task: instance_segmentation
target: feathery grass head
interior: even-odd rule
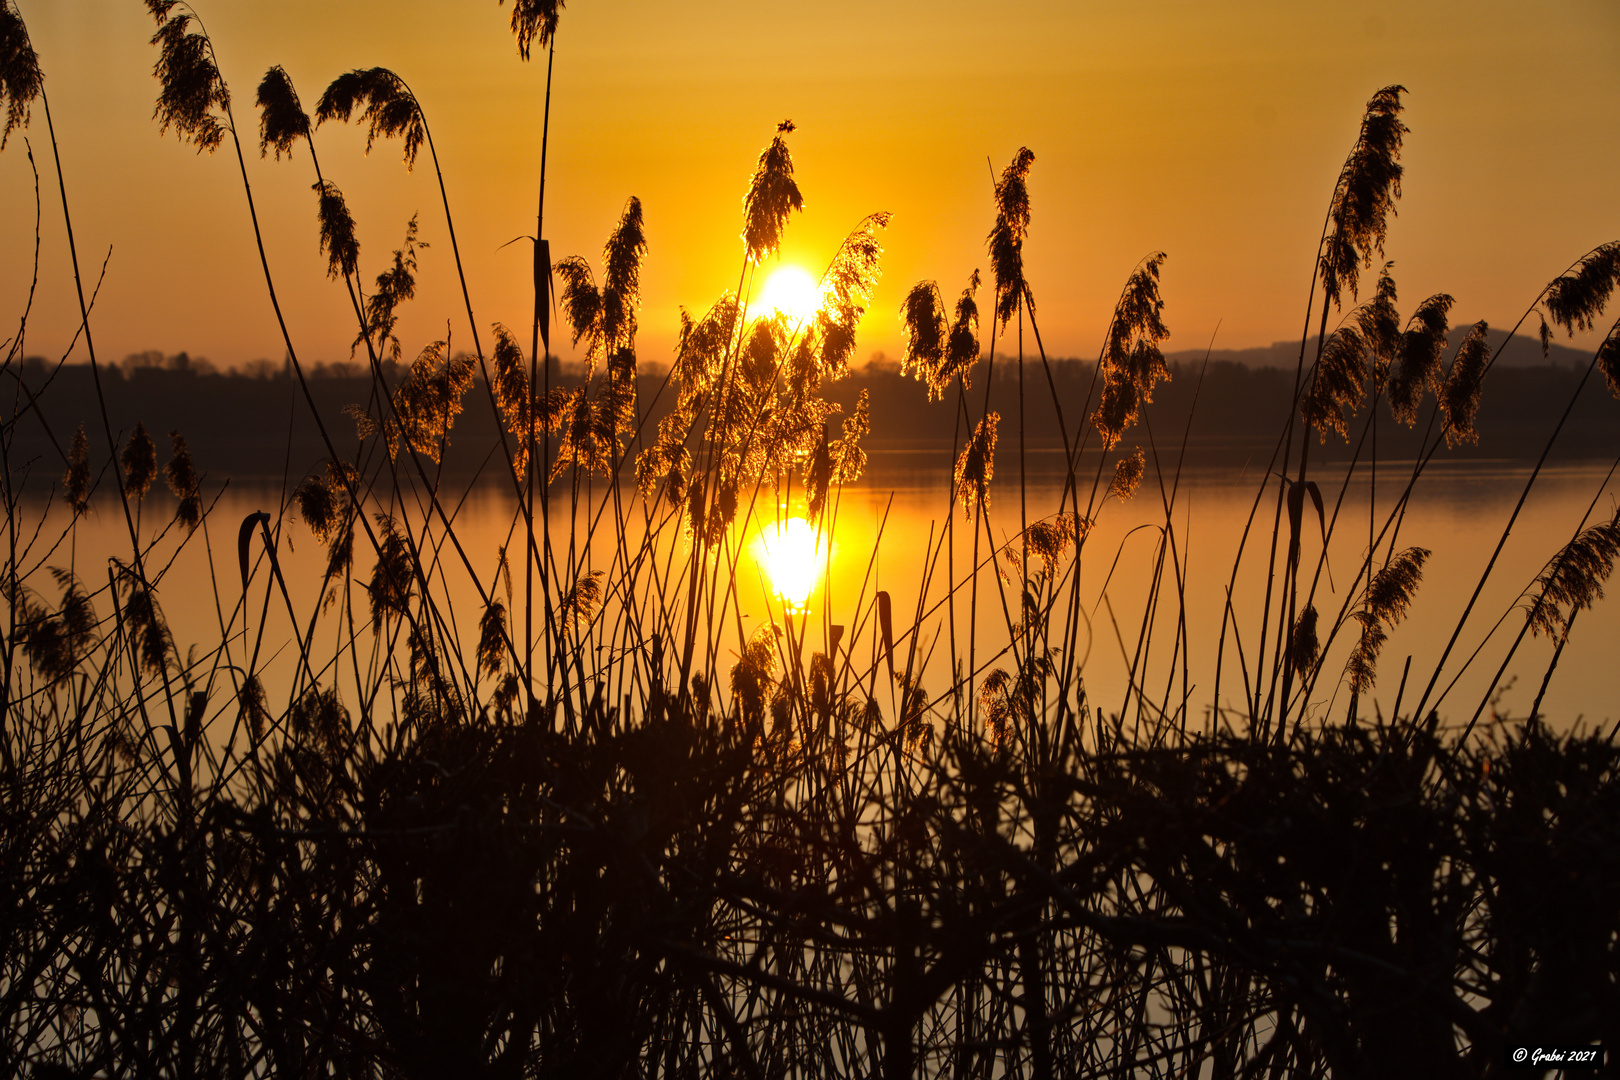
[[[89,598],[78,578],[69,571],[52,567],[50,572],[64,592],[57,612],[53,613],[44,605],[33,600],[25,587],[17,586],[8,597],[18,618],[17,632],[29,662],[47,681],[53,682],[71,675],[92,647],[97,619]]]
[[[1440,389],[1440,366],[1446,343],[1449,311],[1454,301],[1449,294],[1435,294],[1419,305],[1401,335],[1387,384],[1387,393],[1392,416],[1409,427],[1416,423],[1418,408],[1425,388]]]
[[[1402,167],[1399,162],[1403,136],[1410,130],[1400,121],[1402,85],[1381,88],[1368,103],[1358,138],[1343,166],[1330,205],[1330,227],[1319,262],[1318,272],[1327,302],[1340,305],[1344,291],[1356,296],[1362,266],[1371,267],[1375,256],[1382,258],[1387,234],[1387,220],[1401,194]]]
[[[532,45],[537,43],[542,50],[551,45],[565,0],[513,0],[513,8],[510,25],[515,36],[520,57],[524,60],[530,59]],[[504,6],[505,0],[498,0]]]
[[[561,297],[567,318],[573,330],[573,344],[585,341],[587,371],[592,373],[597,362],[605,356],[612,357],[632,348],[637,328],[636,309],[639,304],[639,271],[647,249],[640,200],[631,196],[619,224],[603,248],[604,278],[599,290],[588,262],[578,255],[564,259],[552,268],[562,280]]]
[[[821,378],[836,380],[844,376],[855,347],[857,325],[864,315],[880,272],[881,247],[876,232],[889,224],[891,214],[881,211],[869,215],[845,238],[821,282],[822,306],[815,316],[814,329],[819,342],[818,373]]]
[[[532,407],[527,367],[521,345],[504,324],[494,323],[495,343],[493,353],[495,372],[492,389],[499,412],[508,432],[518,438],[513,450],[513,466],[519,479],[526,474],[530,415]]]
[[[76,516],[87,512],[91,483],[89,460],[88,441],[84,427],[81,423],[76,430],[69,451],[67,465],[62,482],[64,495]]]
[[[912,374],[927,386],[929,400],[938,400],[944,388],[937,375],[943,367],[948,331],[944,306],[937,283],[932,281],[922,281],[913,286],[902,303],[901,318],[905,343],[901,364],[902,374]]]
[[[310,121],[285,70],[279,64],[268,70],[258,86],[257,103],[260,110],[260,137],[261,157],[273,150],[277,161],[285,152],[290,158],[294,142],[301,138],[307,138],[310,132]]]
[[[500,600],[492,600],[480,620],[480,633],[477,651],[477,669],[480,674],[497,675],[502,671],[506,657],[505,647],[507,619],[505,606]]]
[[[4,147],[12,131],[28,123],[32,102],[43,89],[43,75],[25,25],[10,0],[0,0],[0,100],[5,106],[5,121],[0,133],[0,150]]]
[[[952,379],[960,376],[967,381],[972,364],[978,359],[978,311],[975,296],[979,283],[979,274],[976,269],[956,304],[954,320],[949,323],[938,285],[931,281],[920,282],[912,288],[902,306],[901,319],[906,337],[906,351],[901,362],[901,372],[913,374],[927,386],[929,401],[941,400]]]
[[[266,725],[269,719],[265,690],[258,675],[254,674],[245,679],[238,693],[239,713],[241,718],[254,740],[260,740],[264,737]]]
[[[228,125],[230,102],[228,90],[216,64],[211,43],[203,33],[190,29],[196,17],[188,12],[173,13],[174,0],[146,0],[147,7],[160,27],[150,42],[161,50],[153,72],[161,87],[153,116],[161,122],[160,132],[166,133],[172,126],[183,141],[190,141],[201,151],[212,151],[218,147],[230,129]]]
[[[1446,441],[1448,446],[1479,441],[1474,425],[1478,410],[1483,377],[1490,358],[1490,351],[1486,335],[1489,326],[1483,320],[1474,325],[1460,346],[1447,374],[1441,394],[1441,405],[1446,415]]]
[[[1314,605],[1308,605],[1298,617],[1289,638],[1289,660],[1296,671],[1308,671],[1314,664],[1320,653],[1318,635],[1318,613]]]
[[[1396,305],[1397,291],[1395,282],[1390,272],[1393,262],[1386,262],[1379,276],[1374,298],[1356,308],[1355,319],[1373,363],[1376,383],[1383,383],[1398,354],[1401,329]]]
[[[366,328],[354,341],[352,348],[357,348],[369,339],[378,353],[398,361],[402,354],[401,342],[394,333],[400,306],[414,297],[418,266],[417,249],[429,247],[427,242],[418,239],[418,218],[414,214],[408,223],[403,246],[393,252],[392,266],[377,276],[375,292],[366,299]]]
[[[1611,520],[1594,525],[1584,530],[1554,557],[1536,580],[1537,591],[1528,608],[1527,621],[1533,633],[1560,640],[1566,638],[1575,614],[1604,597],[1602,586],[1612,572],[1615,560],[1620,554],[1620,511]]]
[[[190,529],[195,529],[202,519],[202,505],[199,481],[187,443],[183,436],[176,430],[171,432],[172,457],[165,469],[165,475],[169,488],[179,501],[176,513],[177,518]]]
[[[168,668],[169,661],[174,651],[172,635],[150,588],[125,569],[118,579],[124,592],[123,613],[131,638],[135,643],[142,667],[154,676],[161,676]]]
[[[356,225],[340,189],[331,180],[320,180],[312,188],[318,195],[318,218],[320,226],[320,249],[329,257],[328,276],[334,279],[355,275],[358,270],[359,246],[355,232]]]
[[[150,488],[156,473],[156,458],[155,443],[144,427],[143,423],[138,422],[121,455],[121,463],[124,467],[126,488],[137,500],[142,499]]]
[[[385,422],[384,431],[389,437],[389,456],[396,456],[400,437],[412,449],[438,462],[442,445],[447,445],[449,431],[462,410],[463,398],[472,383],[475,363],[465,355],[447,356],[447,342],[433,342],[423,349],[394,393],[394,410],[398,418],[398,434],[394,434],[392,421]]]
[[[1092,420],[1102,437],[1105,449],[1112,449],[1139,414],[1142,404],[1150,403],[1157,383],[1170,378],[1159,345],[1170,334],[1162,319],[1163,301],[1159,291],[1160,267],[1167,255],[1157,251],[1143,260],[1130,275],[1120,297],[1108,329],[1101,360],[1104,392]]]
[[[706,392],[720,372],[722,362],[740,329],[741,309],[736,297],[727,291],[701,319],[695,320],[683,309],[674,365],[673,376],[680,384],[683,403]]]
[[[959,456],[954,469],[953,484],[957,498],[963,506],[965,515],[970,518],[976,506],[988,506],[988,487],[993,477],[994,457],[998,434],[999,412],[991,411],[977,424],[971,437]]]
[[[1387,631],[1405,616],[1416,588],[1421,580],[1423,565],[1432,552],[1414,546],[1395,554],[1381,571],[1373,577],[1366,590],[1361,604],[1352,616],[1361,626],[1361,635],[1347,663],[1346,673],[1354,692],[1363,693],[1371,689],[1376,675],[1376,660],[1387,637]]]
[[[1115,471],[1108,490],[1109,495],[1116,496],[1123,501],[1133,497],[1141,482],[1145,469],[1145,457],[1141,448],[1137,447],[1133,454],[1119,459],[1116,463]]]
[[[794,166],[784,137],[795,129],[791,120],[781,122],[771,143],[761,155],[744,202],[744,229],[742,234],[747,258],[757,264],[779,248],[781,236],[790,214],[803,208],[802,195],[792,175]]]
[[[1367,344],[1356,328],[1346,325],[1336,330],[1329,337],[1314,368],[1312,382],[1300,409],[1304,420],[1317,428],[1324,444],[1329,430],[1347,438],[1347,412],[1353,412],[1362,399],[1367,373]]]
[[[324,543],[330,540],[340,524],[341,512],[336,494],[320,477],[306,476],[294,491],[293,498],[300,515],[316,539]]]
[[[950,331],[944,367],[940,374],[945,383],[955,377],[961,377],[964,387],[970,386],[971,367],[979,358],[979,315],[976,296],[980,283],[980,272],[975,268],[955,307],[955,317]]]
[[[987,241],[996,291],[995,322],[1004,327],[1016,312],[1025,287],[1022,258],[1022,245],[1027,236],[1031,216],[1027,179],[1035,155],[1026,147],[1022,147],[1003,171],[995,186],[996,219]]]
[[[1596,357],[1598,365],[1604,374],[1609,389],[1615,397],[1620,398],[1620,321],[1617,321],[1600,345]]]
[[[1062,513],[1051,519],[1034,522],[1029,525],[1024,534],[1024,545],[1030,553],[1041,560],[1044,572],[1049,578],[1053,573],[1058,562],[1071,545],[1075,544],[1090,531],[1090,522],[1074,513]]]
[[[604,272],[604,288],[620,294],[628,307],[639,301],[639,272],[647,251],[642,206],[638,198],[632,195],[627,201],[618,226],[604,246],[603,254]]]
[[[577,630],[586,626],[594,618],[602,603],[605,572],[600,570],[592,570],[579,577],[571,588],[562,598],[559,615],[564,625],[571,625]]]
[[[317,125],[334,118],[347,122],[357,108],[361,110],[360,121],[367,125],[367,153],[379,137],[403,137],[403,159],[408,169],[412,168],[426,137],[426,125],[419,104],[404,82],[387,68],[376,67],[368,69],[355,69],[335,79],[324,92],[318,104],[316,116]]]
[[[1620,284],[1620,241],[1614,241],[1601,246],[1581,259],[1575,268],[1556,279],[1548,286],[1544,300],[1548,315],[1569,334],[1592,329],[1596,318],[1601,315],[1615,287]]]
[[[387,616],[391,614],[403,616],[407,613],[414,583],[413,560],[408,540],[391,515],[379,513],[376,517],[378,539],[377,556],[368,587],[370,611],[374,636],[381,633]]]

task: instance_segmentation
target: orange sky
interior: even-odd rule
[[[628,195],[642,198],[649,236],[639,350],[645,363],[667,360],[681,305],[700,312],[738,279],[741,198],[757,155],[783,117],[800,125],[790,142],[807,208],[791,225],[781,258],[819,270],[864,214],[889,209],[884,277],[862,331],[859,355],[899,353],[898,306],[911,283],[934,277],[950,297],[986,258],[990,180],[1023,144],[1034,149],[1032,235],[1025,254],[1049,353],[1093,356],[1118,289],[1139,257],[1163,249],[1170,347],[1246,347],[1297,336],[1324,206],[1369,94],[1395,81],[1408,86],[1405,194],[1389,240],[1404,312],[1436,290],[1457,296],[1454,320],[1511,324],[1545,282],[1593,245],[1620,237],[1620,5],[1604,0],[1555,3],[1249,3],[855,2],[572,0],[558,31],[547,227],[555,257],[581,253],[595,260]],[[46,70],[82,260],[91,274],[112,249],[92,326],[104,361],[142,349],[185,350],[227,366],[283,353],[259,272],[235,164],[226,152],[201,157],[153,122],[152,22],[137,0],[17,0]],[[527,246],[499,246],[533,227],[544,66],[521,62],[495,0],[196,0],[217,47],[244,135],[257,135],[254,89],[267,66],[284,65],[310,108],[330,79],[350,67],[388,65],[405,78],[423,101],[443,163],[478,320],[525,326],[530,302]],[[326,173],[344,189],[361,228],[362,267],[370,280],[418,210],[425,240],[422,288],[400,325],[408,353],[450,331],[458,347],[469,343],[441,208],[425,161],[407,175],[392,144],[363,157],[363,136],[330,124],[316,133]],[[0,338],[11,335],[28,293],[34,230],[32,179],[22,138],[32,141],[45,184],[43,250],[28,353],[60,356],[77,322],[41,109],[0,156]],[[323,275],[308,160],[259,160],[249,165],[281,298],[301,358],[344,360],[354,329],[341,288]]]

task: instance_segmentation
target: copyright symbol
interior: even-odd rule
[[[1524,1047],[1519,1047],[1513,1051],[1512,1057],[1515,1062],[1523,1062],[1528,1056],[1528,1050]]]

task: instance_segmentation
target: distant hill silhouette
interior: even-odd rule
[[[1502,351],[1496,365],[1510,367],[1584,367],[1591,361],[1591,352],[1552,342],[1544,358],[1539,339],[1516,334]],[[1211,361],[1224,361],[1254,368],[1285,368],[1291,371],[1297,366],[1300,348],[1298,340],[1276,342],[1270,345],[1245,349],[1215,349],[1209,352]],[[1194,365],[1202,362],[1206,350],[1190,349],[1166,353],[1167,360]],[[1472,324],[1464,324],[1453,328],[1447,336],[1450,348],[1454,350],[1468,332]],[[1493,350],[1509,337],[1506,330],[1490,329],[1486,336]],[[1306,357],[1308,363],[1314,356],[1317,335],[1311,336]]]
[[[296,381],[280,366],[260,362],[248,372],[218,372],[205,360],[140,354],[101,372],[111,425],[121,443],[140,421],[159,443],[160,460],[167,460],[169,431],[184,433],[199,468],[216,480],[226,477],[302,477],[329,456]],[[1143,422],[1128,431],[1119,453],[1156,442],[1162,454],[1177,452],[1186,432],[1189,465],[1212,467],[1265,466],[1288,417],[1298,345],[1215,352],[1200,385],[1203,353],[1170,353],[1171,380],[1159,388]],[[1573,393],[1591,357],[1555,345],[1551,363],[1542,363],[1539,342],[1520,338],[1511,343],[1485,382],[1478,422],[1480,444],[1441,451],[1451,459],[1535,460]],[[867,441],[876,483],[949,470],[957,410],[954,392],[941,402],[928,402],[922,384],[901,374],[897,364],[877,359],[824,391],[848,413],[863,390],[871,396],[872,432]],[[53,366],[37,358],[11,369],[17,419],[5,423],[11,469],[32,471],[36,479],[58,479],[76,426],[86,425],[94,471],[109,464],[95,391],[88,365]],[[1063,433],[1073,439],[1086,424],[1094,361],[1052,360],[1049,377],[1037,358],[1025,357],[1023,426],[1026,461],[1035,472],[1061,471]],[[1552,454],[1558,460],[1612,458],[1620,449],[1620,405],[1610,396],[1600,374],[1589,380]],[[353,461],[363,449],[346,405],[371,406],[372,384],[357,365],[335,364],[312,368],[310,387],[326,429],[341,454]],[[444,462],[445,474],[464,477],[495,470],[496,428],[486,390],[478,384],[467,395]],[[1019,451],[1020,399],[1016,361],[997,356],[987,405],[1001,414],[998,470],[1015,469]],[[1428,398],[1417,432],[1398,426],[1380,406],[1378,456],[1386,460],[1414,457],[1433,397]],[[672,404],[662,372],[639,377],[638,396],[648,432]],[[975,367],[969,410],[977,417],[986,406],[984,363]],[[1332,436],[1313,460],[1344,460],[1351,450]],[[578,381],[554,365],[562,383]]]

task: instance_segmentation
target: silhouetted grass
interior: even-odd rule
[[[1196,397],[1181,430],[1153,437],[1154,398],[1168,378],[1158,252],[1132,270],[1083,386],[1048,363],[1021,253],[1032,223],[1027,148],[998,177],[988,242],[995,303],[989,340],[981,342],[975,269],[950,315],[934,282],[911,288],[902,311],[917,399],[952,401],[956,443],[909,613],[868,578],[834,616],[779,604],[750,634],[737,603],[745,541],[793,499],[822,533],[837,533],[841,488],[863,475],[871,406],[836,402],[879,271],[884,212],[857,222],[825,271],[822,308],[803,323],[750,310],[755,275],[802,203],[783,122],[747,186],[738,287],[683,323],[667,377],[640,374],[635,339],[645,224],[633,197],[595,264],[579,255],[537,269],[535,343],[494,325],[487,355],[462,276],[473,354],[431,342],[407,366],[394,327],[418,273],[414,224],[368,290],[349,206],[317,165],[313,193],[330,275],[348,289],[370,380],[350,412],[358,442],[327,427],[283,321],[290,370],[317,422],[328,459],[310,476],[287,475],[278,509],[221,525],[209,511],[217,494],[177,432],[162,472],[178,503],[171,519],[149,506],[158,446],[142,424],[93,450],[84,429],[56,445],[69,521],[40,508],[40,479],[11,449],[45,389],[22,361],[27,312],[4,362],[15,395],[0,444],[6,514],[0,732],[0,1069],[35,1076],[1016,1076],[1485,1075],[1515,1039],[1619,1044],[1620,750],[1602,732],[1553,735],[1538,717],[1442,729],[1450,657],[1479,591],[1423,689],[1403,671],[1390,713],[1362,704],[1381,682],[1379,648],[1420,592],[1429,553],[1399,535],[1433,456],[1470,437],[1493,360],[1481,324],[1444,360],[1449,296],[1429,297],[1403,325],[1388,264],[1367,302],[1344,310],[1382,251],[1400,180],[1401,88],[1376,93],[1328,205],[1291,395],[1233,567],[1263,561],[1261,603],[1232,589],[1221,626],[1189,625],[1178,498]],[[1097,520],[1131,497],[1163,509],[1124,686],[1088,685],[1080,564],[1117,558],[1095,542]],[[146,0],[158,24],[159,122],[204,150],[241,145],[213,48],[187,5]],[[1582,521],[1525,592],[1524,630],[1564,641],[1613,569],[1617,523]],[[472,548],[442,466],[471,394],[485,396],[512,518],[496,551]],[[339,75],[316,111],[433,152],[422,105],[393,71]],[[161,607],[178,555],[236,526],[237,567],[212,558],[217,637],[176,642]],[[1564,329],[1592,328],[1620,276],[1620,246],[1606,244],[1557,277],[1529,309]],[[1340,512],[1346,488],[1376,470],[1380,400],[1423,440],[1364,523]],[[44,88],[20,15],[0,3],[0,73],[11,134]],[[260,82],[262,152],[315,151],[316,133],[284,71]],[[130,549],[90,577],[74,548],[81,514],[112,487],[126,519]],[[1054,420],[1065,464],[1056,505],[1041,505],[1023,437],[1037,406]],[[1368,541],[1337,612],[1317,593],[1329,539],[1364,524]],[[553,382],[544,354],[553,294],[587,360],[582,379]],[[518,1],[511,17],[521,54],[552,45],[560,6]],[[1353,448],[1337,494],[1310,471],[1309,449],[1331,437]],[[307,530],[325,554],[318,577],[283,573],[289,530]],[[1220,659],[1209,696],[1189,683],[1187,651],[1213,634]],[[986,508],[1017,500],[1017,535],[997,537]],[[266,641],[271,604],[287,613],[292,641]],[[1592,358],[1614,385],[1618,328]],[[996,459],[1015,407],[1019,454]]]

